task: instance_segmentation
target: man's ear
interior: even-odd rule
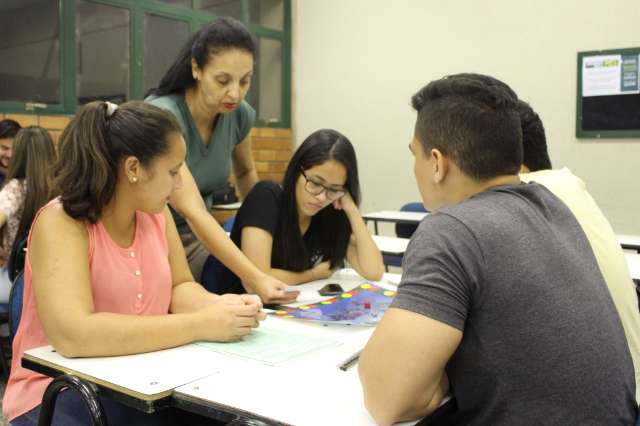
[[[433,159],[433,175],[434,183],[442,183],[446,177],[449,171],[449,159],[440,151],[436,148],[432,148],[430,152]]]
[[[523,174],[530,173],[530,169],[523,163],[521,166],[519,173],[519,174]]]

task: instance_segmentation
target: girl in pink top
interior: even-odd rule
[[[59,150],[59,159],[54,171],[61,196],[41,210],[35,219],[30,233],[25,271],[24,304],[19,328],[13,343],[13,363],[3,402],[4,415],[15,425],[35,425],[43,392],[51,379],[21,367],[20,360],[25,350],[49,344],[66,357],[114,356],[158,350],[201,340],[222,341],[234,340],[249,333],[264,316],[258,298],[245,295],[214,296],[193,281],[175,225],[166,205],[170,195],[181,187],[180,169],[185,159],[185,144],[174,116],[153,106],[139,102],[129,102],[117,107],[113,104],[94,102],[83,107],[63,133]],[[160,412],[155,416],[140,414],[116,403],[103,400],[110,424],[117,418],[128,424],[166,424],[168,413]],[[86,418],[69,392],[63,392],[56,405],[54,424],[83,424]]]

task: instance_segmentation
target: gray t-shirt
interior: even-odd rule
[[[403,275],[393,307],[412,311],[450,325],[463,332],[463,339],[445,368],[458,409],[446,420],[454,424],[497,425],[631,425],[636,417],[634,370],[620,321],[587,239],[573,216],[565,205],[545,188],[536,183],[497,187],[476,195],[460,204],[442,209],[424,219],[413,236],[404,258]]]

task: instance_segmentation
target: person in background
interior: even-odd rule
[[[382,256],[370,235],[357,207],[360,200],[360,191],[356,156],[352,145],[346,137],[335,130],[323,129],[312,133],[297,149],[288,165],[282,186],[274,182],[259,182],[247,196],[237,215],[231,234],[232,239],[249,259],[263,271],[291,285],[329,277],[335,269],[343,266],[345,259],[363,277],[370,280],[380,280],[384,271]],[[239,278],[225,268],[220,279],[211,284],[206,281],[212,274],[205,274],[203,285],[220,293],[240,293],[245,291]]]
[[[618,243],[611,225],[587,190],[584,182],[567,168],[553,170],[549,157],[544,126],[538,114],[526,102],[519,100],[518,107],[522,128],[523,142],[523,161],[520,177],[523,182],[535,182],[544,186],[564,202],[574,215],[586,234],[621,320],[635,368],[636,394],[636,401],[640,403],[640,314],[635,286],[630,277],[623,251]]]
[[[252,295],[216,295],[209,293],[193,280],[175,225],[167,207],[170,195],[181,187],[180,170],[187,151],[178,124],[171,114],[151,105],[134,101],[118,106],[104,102],[93,102],[83,106],[62,134],[54,175],[60,196],[42,208],[35,218],[30,232],[24,279],[24,297],[21,321],[13,343],[13,361],[3,403],[4,414],[14,426],[36,425],[43,393],[51,379],[21,366],[20,361],[25,350],[49,344],[65,357],[117,356],[159,350],[197,341],[233,341],[249,333],[264,317],[259,299]],[[191,420],[185,420],[186,413],[171,410],[149,415],[101,397],[109,423],[138,425],[193,424]],[[62,392],[56,403],[54,425],[87,425],[82,401],[75,392]]]
[[[10,119],[5,119],[0,121],[0,187],[3,185],[9,166],[12,155],[13,140],[17,133],[21,128],[19,123]]]
[[[421,222],[405,252],[402,278],[395,298],[360,355],[359,371],[366,407],[380,426],[420,418],[435,410],[449,391],[457,406],[438,420],[444,424],[517,425],[582,425],[587,424],[632,425],[637,419],[633,365],[620,319],[585,234],[569,209],[545,187],[536,183],[522,184],[518,175],[523,159],[521,126],[517,108],[518,96],[505,84],[487,76],[460,73],[431,82],[411,98],[417,117],[410,149],[414,157],[414,175],[425,206],[432,213]]]
[[[37,126],[31,126],[21,129],[16,135],[13,144],[13,154],[8,171],[5,185],[0,192],[0,233],[2,237],[0,243],[0,260],[2,268],[0,275],[0,303],[7,303],[12,283],[10,282],[7,267],[7,263],[14,243],[26,237],[36,212],[53,197],[51,170],[55,161],[55,148],[47,130]]]

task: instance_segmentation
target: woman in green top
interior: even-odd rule
[[[233,169],[241,195],[246,195],[258,180],[248,136],[255,120],[255,110],[243,100],[250,86],[256,49],[253,37],[240,21],[229,18],[219,18],[195,33],[182,49],[175,61],[161,80],[158,88],[150,90],[146,101],[174,113],[181,127],[187,146],[187,168],[182,169],[183,181],[188,182],[184,190],[178,191],[171,201],[175,218],[193,275],[199,282],[206,257],[212,252],[223,264],[239,262],[238,255],[250,263],[235,247],[208,212],[212,204],[212,194],[225,186],[233,164]],[[294,294],[284,292],[286,285],[271,278],[260,277],[246,290],[258,293],[266,303],[288,301],[295,298]]]

